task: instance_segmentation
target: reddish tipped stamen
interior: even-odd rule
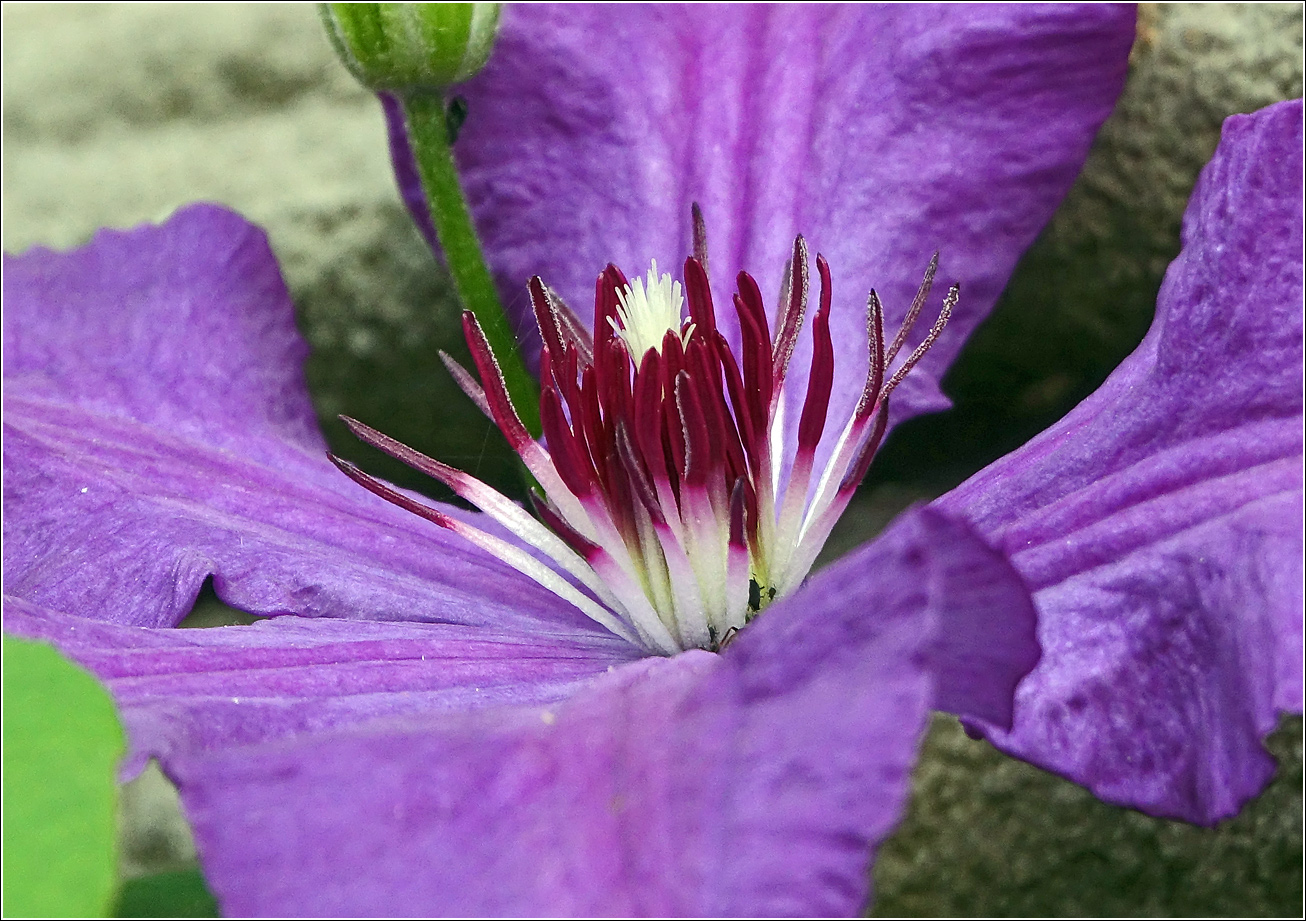
[[[709,338],[717,331],[713,303],[706,270],[697,260],[690,258],[684,263],[684,281],[686,298],[688,302],[690,315],[700,333],[705,337]]]
[[[924,356],[944,329],[959,298],[959,285],[952,285],[939,315],[926,337],[901,366],[897,369],[884,386],[880,399],[884,401]]]
[[[876,291],[871,289],[868,301],[867,334],[868,340],[868,377],[861,397],[855,411],[855,417],[860,420],[866,418],[875,408],[880,398],[885,365],[883,322],[883,308]]]
[[[778,323],[772,360],[774,378],[773,393],[778,392],[783,385],[790,360],[800,332],[807,307],[808,289],[808,252],[805,240],[800,235],[795,241],[789,274],[788,297]]]
[[[807,394],[799,424],[798,441],[798,452],[814,452],[824,428],[834,373],[834,353],[830,330],[829,316],[831,297],[831,286],[829,268],[824,258],[818,254],[817,263],[821,281],[820,304],[813,325],[813,352]]]
[[[531,441],[530,434],[518,416],[509,396],[501,368],[475,315],[469,310],[463,312],[463,327],[466,340],[483,382],[485,397],[495,421],[512,448],[520,453],[524,446]]]
[[[931,259],[923,279],[895,338],[887,351],[885,359],[885,365],[891,365],[915,324],[932,287],[933,282],[939,263],[939,255],[937,251]]]
[[[813,468],[818,448],[826,439],[835,371],[830,266],[816,254],[821,293],[812,326],[812,356],[795,442],[780,439],[781,393],[808,307],[809,280],[807,243],[798,236],[788,261],[773,339],[766,309],[753,277],[741,271],[732,300],[739,323],[739,353],[718,328],[707,269],[706,230],[695,206],[692,255],[684,264],[683,292],[688,316],[681,315],[681,285],[652,271],[646,287],[631,288],[621,270],[609,264],[596,279],[593,335],[538,276],[527,287],[542,339],[540,412],[545,446],[529,436],[510,402],[500,368],[474,315],[464,313],[464,330],[481,382],[443,355],[460,385],[499,426],[545,490],[531,496],[535,517],[489,487],[358,422],[344,420],[358,438],[446,484],[552,560],[574,583],[519,548],[409,497],[334,456],[338,469],[372,492],[485,548],[580,608],[601,625],[653,652],[666,654],[691,646],[722,648],[760,609],[801,582],[888,430],[888,397],[940,335],[958,298],[954,285],[929,333],[904,361],[892,367],[928,297],[939,262],[935,256],[897,334],[886,349],[883,305],[873,289],[867,303],[868,371],[855,412],[844,423],[821,471]],[[789,480],[783,497],[776,494],[782,475]]]
[[[707,235],[704,217],[699,206],[696,202],[691,205],[692,245],[693,258],[697,260],[706,275],[709,269]]]

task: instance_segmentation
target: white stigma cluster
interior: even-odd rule
[[[647,275],[647,284],[637,276],[628,287],[618,290],[618,318],[608,318],[614,332],[625,342],[632,360],[636,363],[650,349],[660,352],[666,333],[671,330],[678,334],[683,344],[687,343],[694,324],[682,327],[683,296],[681,283],[673,280],[669,274],[658,275],[655,259]]]

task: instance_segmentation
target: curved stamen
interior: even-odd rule
[[[774,377],[772,388],[773,395],[781,391],[807,308],[808,288],[808,250],[804,237],[800,236],[795,240],[788,278],[788,293],[783,305],[783,311],[777,324],[772,361]]]
[[[510,565],[561,598],[568,601],[605,628],[631,642],[639,642],[635,633],[601,605],[581,593],[546,566],[519,548],[416,501],[363,472],[353,464],[332,454],[327,454],[333,464],[352,480],[385,500],[455,533]]]
[[[767,604],[799,586],[887,432],[889,396],[939,337],[960,295],[953,285],[931,330],[905,360],[893,367],[927,300],[940,261],[936,253],[894,339],[886,349],[883,306],[873,288],[867,302],[867,372],[857,406],[845,421],[812,490],[816,451],[827,435],[836,365],[831,326],[832,276],[824,256],[815,255],[821,290],[812,328],[812,357],[794,441],[785,440],[785,381],[808,306],[808,245],[800,235],[787,262],[773,339],[760,292],[750,274],[739,272],[733,303],[739,322],[740,353],[735,354],[717,324],[708,278],[705,227],[695,206],[692,256],[685,261],[683,287],[655,269],[633,284],[612,264],[596,278],[593,336],[538,276],[527,289],[542,338],[540,411],[544,442],[531,438],[513,407],[497,362],[474,315],[464,314],[464,332],[481,381],[442,354],[458,384],[499,427],[544,491],[531,497],[536,517],[490,487],[351,419],[344,420],[360,439],[441,481],[554,562],[555,572],[525,550],[424,505],[333,456],[341,471],[379,496],[457,533],[503,559],[623,637],[661,655],[696,646],[718,650]]]

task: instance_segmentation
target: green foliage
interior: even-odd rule
[[[114,770],[123,750],[124,737],[108,694],[91,675],[66,660],[49,645],[3,637],[3,911],[6,916],[94,916],[106,913],[115,886],[117,785]]]
[[[218,906],[197,867],[184,870],[161,873],[125,881],[115,905],[113,914],[117,917],[219,917]]]

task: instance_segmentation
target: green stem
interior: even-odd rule
[[[434,224],[458,295],[464,306],[476,316],[501,367],[509,395],[527,429],[537,437],[540,433],[538,387],[524,364],[515,335],[499,301],[493,281],[483,257],[476,232],[462,192],[448,136],[444,99],[440,94],[416,92],[403,98],[410,139]]]

